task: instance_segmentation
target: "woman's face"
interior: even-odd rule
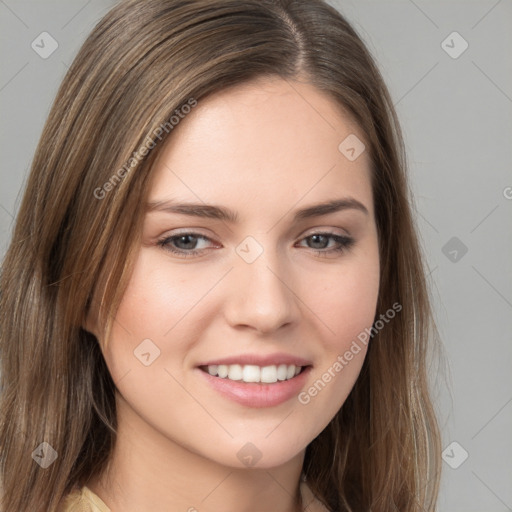
[[[230,467],[256,466],[267,469],[303,455],[304,448],[323,430],[343,404],[358,377],[367,349],[357,336],[372,325],[376,309],[379,278],[378,240],[374,215],[368,155],[359,142],[365,138],[355,123],[330,99],[309,85],[268,78],[231,89],[201,101],[179,124],[157,158],[153,173],[140,249],[128,287],[116,315],[112,337],[103,353],[118,390],[118,413],[120,425],[124,418],[137,418],[161,439],[164,446],[178,445],[201,456]],[[336,209],[318,206],[338,201]]]

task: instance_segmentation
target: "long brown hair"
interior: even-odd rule
[[[122,0],[98,24],[80,50],[60,88],[42,134],[1,275],[1,330],[0,475],[3,511],[55,511],[62,498],[76,486],[81,486],[105,468],[114,447],[116,432],[115,388],[95,337],[82,328],[100,282],[101,322],[107,337],[136,255],[152,162],[173,129],[165,130],[149,154],[136,153],[182,105],[255,78],[279,76],[289,81],[306,80],[344,107],[362,128],[372,164],[372,183],[379,240],[381,276],[376,320],[396,302],[403,307],[398,315],[372,338],[360,376],[344,405],[323,432],[307,446],[303,473],[316,496],[334,511],[435,511],[440,471],[440,433],[430,395],[426,363],[431,345],[437,338],[431,313],[423,263],[413,219],[402,138],[392,102],[375,63],[356,32],[336,10],[320,0]],[[56,453],[57,461],[43,469],[32,452],[46,441]]]

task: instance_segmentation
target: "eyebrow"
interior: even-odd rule
[[[225,207],[198,203],[178,203],[171,201],[156,201],[147,203],[147,212],[157,211],[161,211],[204,218],[211,218],[232,223],[237,223],[239,219],[238,213]],[[331,200],[313,205],[297,210],[293,216],[294,221],[298,221],[350,209],[360,211],[367,215],[369,214],[368,210],[362,203],[351,197]]]

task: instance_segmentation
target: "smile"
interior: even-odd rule
[[[296,399],[298,395],[305,387],[312,369],[312,365],[302,366],[285,364],[260,366],[252,364],[243,365],[234,363],[227,365],[222,364],[216,365],[212,364],[198,366],[195,370],[200,378],[209,386],[226,399],[233,401],[245,407],[258,408],[274,407]]]

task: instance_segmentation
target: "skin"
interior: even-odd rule
[[[100,340],[105,359],[117,387],[118,438],[108,474],[98,476],[88,485],[115,512],[165,511],[290,512],[298,510],[299,480],[306,446],[324,429],[345,401],[358,376],[367,350],[363,348],[309,403],[303,404],[295,397],[275,407],[253,408],[234,403],[210,387],[195,367],[201,362],[244,353],[269,354],[283,352],[300,356],[313,362],[304,390],[310,388],[350,346],[360,332],[372,325],[377,303],[379,275],[378,242],[367,152],[350,162],[337,148],[350,133],[365,138],[351,118],[325,94],[308,84],[269,78],[234,87],[204,100],[178,125],[156,160],[148,202],[170,200],[211,204],[230,208],[240,215],[237,223],[154,210],[145,216],[140,250],[107,347]],[[295,210],[324,201],[349,197],[361,202],[369,212],[350,209],[293,222]],[[199,255],[184,258],[157,244],[159,239],[192,231],[208,238],[170,246],[201,251]],[[263,247],[263,253],[250,265],[234,250],[249,235]],[[148,337],[160,349],[160,355],[147,367],[134,356],[134,350]],[[333,239],[313,240],[310,235],[326,231],[354,238],[354,245],[341,252],[325,252],[338,245]],[[257,447],[262,457],[254,467],[245,467],[236,454],[248,441]],[[95,318],[89,318],[87,328],[98,336]]]

